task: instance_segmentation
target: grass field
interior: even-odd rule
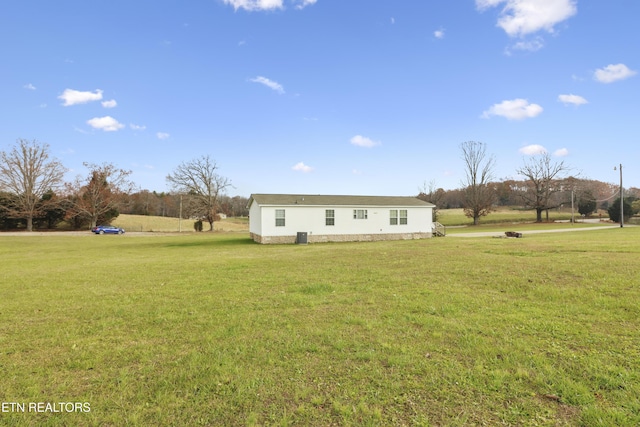
[[[132,232],[195,232],[194,227],[194,220],[183,219],[181,222],[178,218],[167,217],[138,215],[120,214],[111,224],[123,228],[127,231]],[[248,218],[226,218],[222,220],[214,222],[214,231],[248,231]],[[206,232],[209,228],[208,222],[202,225]]]
[[[480,225],[535,222],[536,218],[536,214],[534,210],[530,210],[518,209],[510,207],[499,207],[497,210],[480,219]],[[473,225],[473,220],[465,216],[463,209],[443,209],[438,211],[438,221],[446,226]],[[549,211],[549,221],[566,220],[571,220],[571,210],[565,208],[561,210],[553,209]],[[577,211],[574,214],[574,218],[577,222],[581,218]],[[608,214],[603,211],[602,214],[603,219],[608,219]],[[543,220],[546,221],[546,213],[543,211]]]
[[[171,233],[181,231],[185,233],[194,232],[194,220],[184,219],[180,222],[178,218],[168,217],[121,214],[111,223],[116,226],[121,227],[130,232],[152,232]],[[471,228],[486,227],[502,227],[508,224],[518,225],[535,223],[535,211],[519,209],[508,207],[500,207],[489,215],[481,218],[479,226]],[[474,221],[464,215],[463,209],[444,209],[439,211],[438,221],[446,226],[471,226]],[[214,222],[214,230],[219,231],[249,231],[248,217],[241,218],[227,218]],[[572,217],[569,209],[562,210],[551,210],[549,217],[550,221],[566,221]],[[580,216],[576,213],[575,218],[578,225],[580,222]],[[605,213],[601,216],[606,220],[609,215]],[[208,231],[208,224],[204,223],[204,229]],[[535,226],[540,229],[540,223]],[[546,219],[544,213],[542,218]]]
[[[640,292],[639,283],[640,227],[585,232],[530,235],[526,239],[450,238],[388,242],[265,246],[253,244],[245,233],[186,233],[167,236],[157,235],[0,237],[0,425],[64,426],[291,425],[409,425],[640,426]],[[46,412],[46,403],[78,402],[85,411]],[[45,412],[29,411],[29,404],[39,402]]]

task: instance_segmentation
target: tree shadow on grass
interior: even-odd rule
[[[215,238],[206,239],[208,238],[191,239],[184,241],[177,241],[166,244],[166,247],[233,247],[255,245],[256,243],[249,237],[243,237],[233,236],[225,237],[215,236]]]

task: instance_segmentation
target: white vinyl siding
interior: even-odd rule
[[[431,233],[432,221],[432,206],[411,206],[412,199],[405,206],[401,203],[375,204],[368,205],[362,204],[338,203],[334,204],[326,203],[315,205],[309,204],[312,196],[308,198],[297,197],[298,202],[278,203],[259,205],[259,198],[253,200],[250,206],[250,232],[263,238],[278,237],[291,237],[291,242],[295,241],[297,233],[302,232],[308,233],[310,241],[334,241],[338,241],[343,235],[354,239],[360,235],[364,240],[375,239],[376,234],[397,234],[399,238],[411,237],[411,233]],[[395,225],[391,224],[391,210],[397,211]],[[339,197],[336,202],[342,202]]]

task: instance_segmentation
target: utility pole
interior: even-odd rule
[[[620,190],[619,188],[620,196],[620,227],[622,228],[624,225],[624,210],[623,205],[624,207],[623,196],[623,179],[622,164],[619,165],[620,177]],[[618,169],[614,165],[614,170]]]
[[[574,215],[574,191],[572,188],[571,193],[571,213],[572,211],[571,218],[571,222],[572,226],[575,222]]]
[[[622,228],[624,225],[624,214],[623,205],[624,207],[623,200],[623,179],[622,168],[622,164],[620,164],[620,227]]]
[[[181,232],[181,228],[182,212],[182,195],[180,195],[179,213],[179,232]]]

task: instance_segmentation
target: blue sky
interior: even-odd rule
[[[639,0],[548,0],[176,0],[8,1],[0,5],[1,66],[0,150],[8,150],[19,137],[49,144],[53,155],[70,169],[69,179],[87,172],[81,164],[109,162],[133,171],[132,178],[142,189],[167,191],[166,176],[181,162],[209,154],[235,186],[228,194],[275,193],[414,195],[425,182],[447,189],[460,187],[464,174],[459,145],[466,140],[482,141],[496,158],[496,178],[519,178],[515,172],[528,156],[545,150],[586,178],[616,183],[620,177],[613,167],[623,163],[625,187],[640,186],[640,59]]]

